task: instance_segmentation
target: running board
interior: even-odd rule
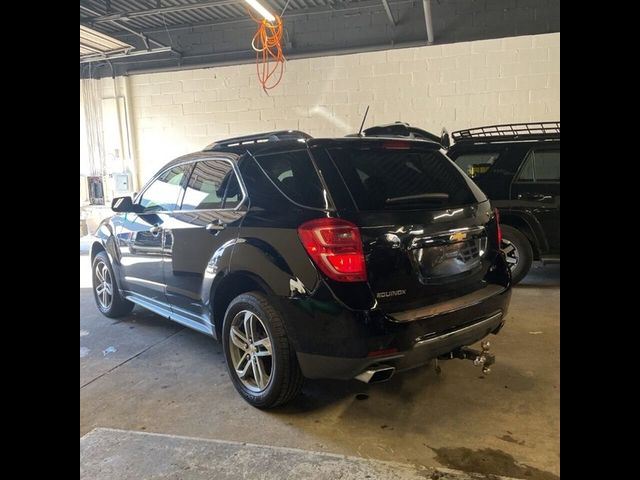
[[[559,264],[560,262],[560,257],[558,256],[551,256],[547,257],[541,257],[540,261],[541,261],[543,265],[554,264]]]
[[[184,326],[209,336],[213,336],[212,331],[207,329],[204,325],[200,324],[157,304],[134,295],[126,295],[125,298],[130,301],[163,317],[176,322]]]

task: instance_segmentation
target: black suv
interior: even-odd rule
[[[560,122],[543,122],[487,126],[452,132],[454,143],[448,150],[448,156],[473,179],[499,210],[503,236],[503,249],[512,270],[513,284],[518,283],[528,272],[534,259],[549,263],[559,262],[560,254]]]
[[[239,393],[253,406],[268,407],[287,402],[299,392],[303,378],[359,379],[366,382],[387,380],[395,371],[420,366],[437,357],[470,358],[468,346],[501,329],[511,296],[509,267],[500,249],[498,216],[480,189],[441,152],[436,141],[371,138],[313,139],[302,132],[286,131],[226,140],[170,162],[134,197],[115,198],[111,208],[118,213],[100,224],[91,251],[95,299],[99,310],[109,318],[128,314],[136,304],[222,341],[231,379]],[[472,358],[479,364],[491,357],[484,349]]]

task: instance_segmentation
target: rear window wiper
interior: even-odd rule
[[[390,204],[395,203],[410,202],[416,200],[424,200],[445,201],[449,199],[449,194],[445,193],[426,193],[422,194],[388,198],[385,201],[385,203]]]

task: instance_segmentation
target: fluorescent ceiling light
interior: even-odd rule
[[[275,19],[274,15],[269,12],[263,5],[258,2],[258,0],[245,0],[248,4],[268,21],[271,22],[275,22],[276,19]]]
[[[81,58],[86,56],[97,55],[103,55],[118,52],[127,51],[134,48],[130,45],[112,37],[87,27],[80,25],[80,54]]]

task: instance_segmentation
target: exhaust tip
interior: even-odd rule
[[[380,365],[369,368],[355,377],[356,379],[365,383],[378,383],[383,382],[388,380],[392,377],[395,372],[395,367],[390,366],[386,365]]]

